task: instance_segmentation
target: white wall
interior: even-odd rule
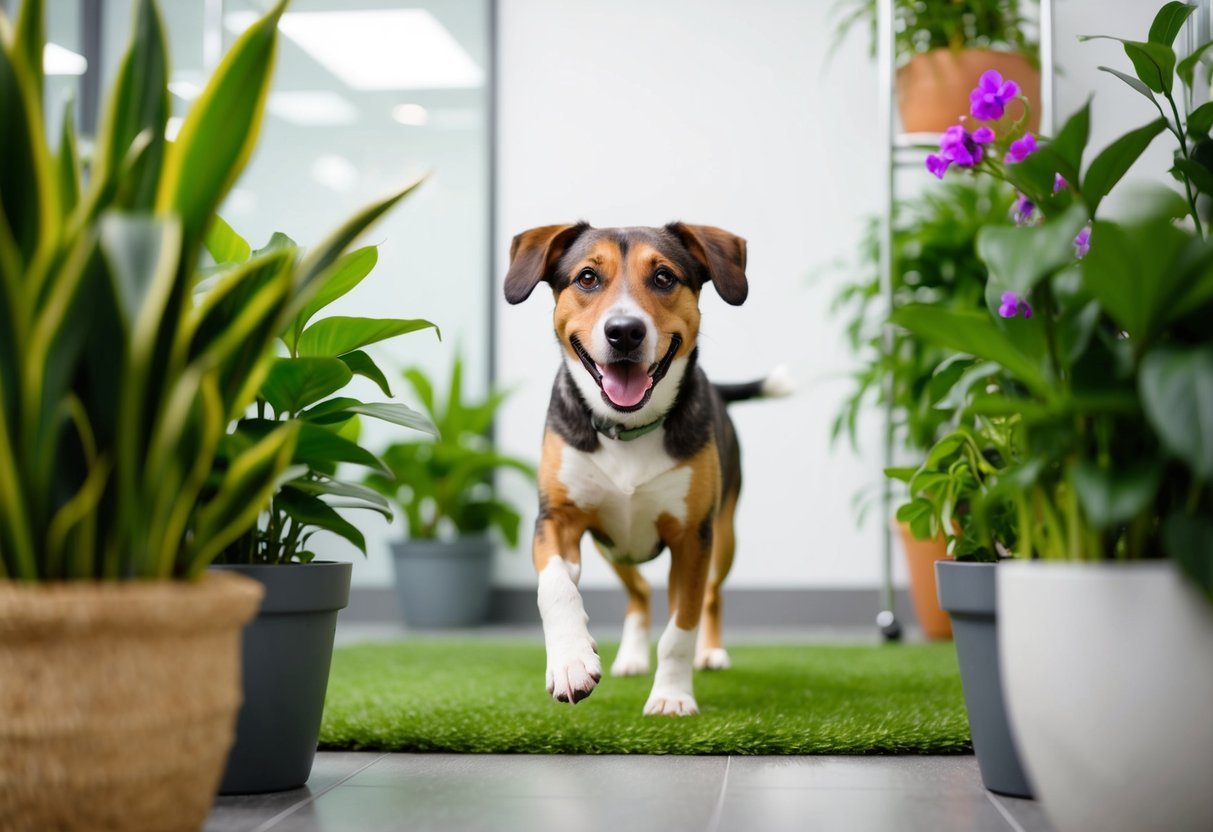
[[[751,294],[745,306],[734,310],[705,289],[701,361],[713,379],[736,380],[759,375],[778,362],[789,363],[802,388],[794,399],[737,406],[732,410],[742,438],[746,482],[738,520],[739,553],[729,585],[759,587],[875,586],[880,578],[878,511],[859,525],[851,502],[858,489],[879,482],[878,425],[865,425],[863,457],[829,446],[829,420],[846,388],[839,380],[853,360],[827,307],[843,274],[810,275],[825,263],[851,256],[864,218],[880,206],[875,115],[876,74],[866,52],[866,33],[857,31],[828,64],[830,2],[706,0],[625,0],[609,4],[561,0],[500,0],[500,84],[498,240],[503,269],[511,235],[535,225],[586,219],[597,225],[661,224],[676,218],[722,226],[749,239]],[[1147,102],[1095,66],[1129,67],[1118,43],[1077,43],[1076,34],[1097,33],[1143,39],[1159,3],[1134,0],[1057,0],[1058,112],[1067,116],[1094,91],[1092,151],[1125,130],[1151,120]],[[500,329],[496,366],[500,382],[517,390],[499,424],[500,441],[511,452],[537,456],[551,378],[560,357],[550,327],[551,296],[539,289],[526,304],[511,308],[497,295]],[[530,586],[529,543],[498,558],[498,584]],[[583,586],[615,586],[615,577],[587,544]],[[1130,177],[1157,179],[1171,150],[1161,138]],[[534,520],[534,490],[513,480],[508,489],[527,505],[526,527]],[[647,566],[649,577],[662,584],[668,559]]]

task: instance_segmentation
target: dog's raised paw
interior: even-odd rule
[[[723,670],[731,668],[731,661],[726,649],[722,647],[719,647],[701,651],[697,654],[694,663],[695,670]]]
[[[561,702],[576,703],[589,696],[601,679],[602,675],[601,661],[592,640],[586,640],[583,646],[562,656],[550,656],[546,674],[547,690],[552,697]]]
[[[695,699],[692,694],[674,690],[654,690],[650,695],[644,708],[644,715],[685,716],[698,715],[698,707]]]

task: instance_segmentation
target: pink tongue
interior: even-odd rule
[[[630,407],[639,403],[652,385],[652,379],[639,363],[618,362],[604,366],[599,365],[598,369],[602,374],[602,388],[611,402],[620,407]]]

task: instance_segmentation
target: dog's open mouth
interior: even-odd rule
[[[604,400],[615,409],[625,412],[631,412],[643,407],[651,395],[652,390],[665,376],[682,341],[681,335],[671,334],[671,343],[664,357],[646,369],[637,361],[618,361],[600,365],[593,360],[575,336],[570,338],[571,346],[601,390]]]

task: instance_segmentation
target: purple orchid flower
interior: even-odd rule
[[[981,76],[978,86],[970,92],[971,113],[973,117],[985,121],[996,121],[1004,116],[1006,105],[1019,94],[1019,88],[1016,82],[1011,80],[1004,81],[1000,73],[994,70],[988,70]]]
[[[1037,143],[1034,137],[1031,133],[1026,133],[1022,138],[1012,142],[1007,151],[1004,160],[1008,164],[1021,162],[1037,150]]]
[[[1030,220],[1035,210],[1035,204],[1025,195],[1021,193],[1017,197],[1012,209],[1012,215],[1017,225],[1026,225]]]
[[[1086,226],[1078,233],[1073,242],[1076,252],[1076,257],[1081,259],[1089,253],[1090,247],[1090,240],[1092,230],[1090,226]]]
[[[974,167],[981,162],[983,154],[982,145],[992,143],[995,138],[994,132],[987,127],[982,127],[970,134],[962,125],[953,125],[945,131],[940,141],[940,153],[928,155],[925,160],[927,170],[941,180],[944,174],[952,163],[960,167]]]
[[[1021,313],[1025,319],[1030,319],[1032,315],[1032,308],[1026,301],[1018,296],[1015,292],[1008,291],[1001,294],[1001,303],[998,310],[1000,316],[1007,319],[1015,317]]]

